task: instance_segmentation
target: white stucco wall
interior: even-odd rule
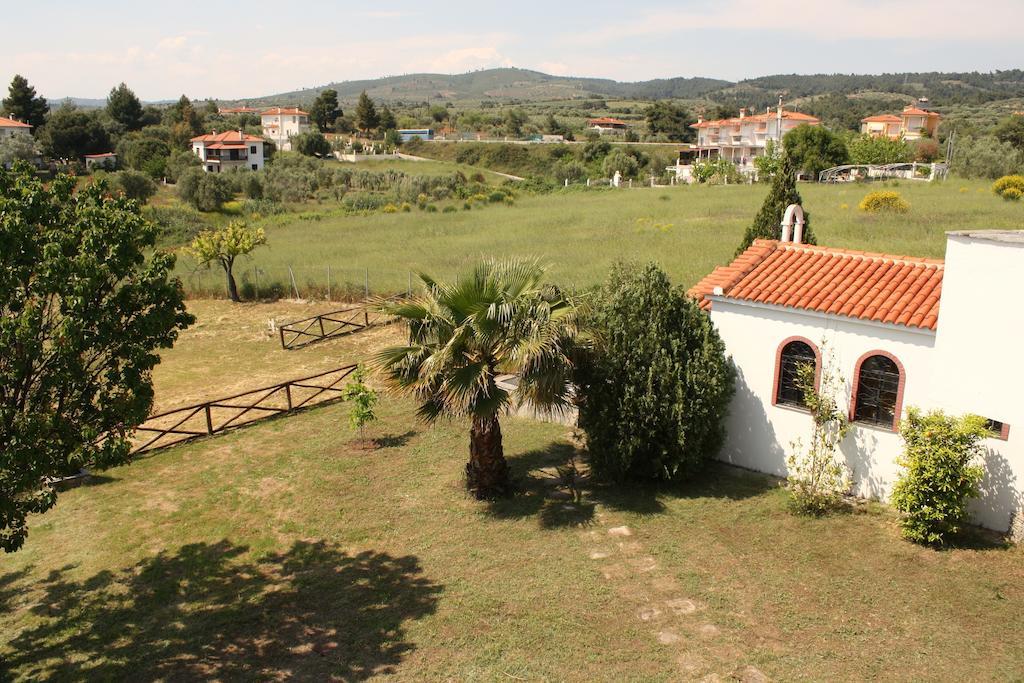
[[[996,530],[1006,530],[1024,501],[1024,399],[1019,391],[1024,384],[1024,311],[1017,300],[1024,291],[1024,238],[1017,244],[951,235],[948,245],[938,329],[935,333],[902,326],[872,323],[713,296],[711,316],[737,368],[737,389],[728,420],[728,438],[719,459],[736,465],[785,477],[785,461],[792,442],[799,437],[806,445],[812,425],[806,412],[772,404],[778,346],[789,337],[802,336],[826,351],[846,383],[841,402],[848,412],[856,362],[867,352],[881,349],[900,359],[905,373],[902,407],[939,408],[953,414],[975,413],[1010,425],[1008,439],[985,439],[986,476],[981,497],[972,504],[973,521]],[[895,462],[902,449],[902,440],[896,431],[855,423],[840,449],[853,473],[856,494],[886,500],[901,470]]]

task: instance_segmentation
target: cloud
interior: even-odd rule
[[[490,67],[505,67],[514,65],[510,59],[501,54],[497,48],[491,47],[465,47],[448,51],[421,64],[426,66],[431,71],[446,73],[455,73]]]

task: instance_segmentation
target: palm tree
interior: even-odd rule
[[[504,457],[499,416],[525,401],[542,410],[554,410],[568,405],[571,399],[571,346],[577,334],[577,310],[575,304],[556,288],[542,283],[546,269],[533,260],[487,260],[476,266],[471,275],[454,284],[441,282],[421,273],[426,292],[403,302],[380,302],[383,311],[406,320],[410,329],[409,345],[383,349],[373,361],[392,387],[414,396],[421,403],[417,414],[429,423],[443,417],[470,418],[470,458],[466,468],[466,485],[479,499],[497,496],[509,491],[509,470]],[[498,385],[496,378],[505,373],[518,375],[518,386],[511,392]]]

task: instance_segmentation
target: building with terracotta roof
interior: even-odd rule
[[[261,137],[245,134],[241,130],[218,133],[214,131],[208,134],[191,138],[193,151],[202,163],[205,172],[219,172],[233,168],[240,168],[256,171],[264,168],[265,158],[265,141]]]
[[[244,106],[237,107],[222,107],[218,109],[218,113],[223,115],[252,114],[259,113],[260,110],[256,108]]]
[[[867,497],[887,499],[900,472],[897,461],[903,446],[897,427],[908,406],[985,416],[990,426],[982,497],[971,507],[975,521],[993,529],[1007,530],[1024,501],[1024,362],[1019,343],[1024,336],[1024,316],[1019,314],[1017,299],[1024,290],[1024,231],[948,232],[945,260],[941,260],[814,246],[801,243],[802,211],[778,240],[757,240],[731,263],[715,269],[689,291],[709,313],[737,369],[737,388],[728,419],[727,442],[719,458],[740,466],[785,477],[787,456],[797,438],[807,442],[812,424],[795,379],[800,363],[814,364],[818,376],[828,363],[846,382],[840,401],[853,426],[839,448],[852,474],[855,493]]]
[[[286,108],[274,107],[261,112],[261,123],[264,136],[273,141],[278,149],[285,151],[291,150],[291,137],[311,131],[311,127],[308,113],[295,107]]]
[[[899,116],[891,114],[884,114],[867,117],[861,120],[861,133],[875,137],[885,136],[894,139],[916,140],[925,137],[936,137],[941,119],[941,115],[931,110],[927,98],[921,98],[917,103],[906,106]]]
[[[624,134],[629,127],[626,122],[618,119],[607,117],[591,118],[587,122],[588,130],[594,131],[601,135],[608,134]]]
[[[30,135],[32,126],[27,123],[16,120],[18,119],[0,116],[0,139],[17,135],[26,134]]]
[[[734,163],[743,173],[756,177],[756,168],[753,164],[754,159],[765,154],[768,142],[772,141],[780,146],[782,138],[786,133],[800,125],[820,125],[820,120],[813,116],[798,112],[785,110],[781,101],[775,111],[768,107],[764,114],[750,114],[745,108],[741,108],[737,117],[705,121],[702,117],[690,127],[696,130],[697,140],[695,148],[696,160],[726,159]],[[676,172],[677,179],[685,180],[691,176],[682,159],[676,166],[668,168]]]
[[[117,155],[113,152],[96,154],[88,154],[84,156],[86,170],[90,171],[102,169],[109,170],[114,170],[117,166]]]

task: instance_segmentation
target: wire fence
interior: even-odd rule
[[[372,296],[408,295],[419,286],[419,278],[410,270],[373,270],[366,268],[323,266],[263,266],[238,264],[233,271],[241,298],[248,300],[280,299],[287,298],[344,302],[362,301]],[[186,295],[191,298],[225,298],[229,296],[225,273],[217,267],[177,273],[182,281]]]

